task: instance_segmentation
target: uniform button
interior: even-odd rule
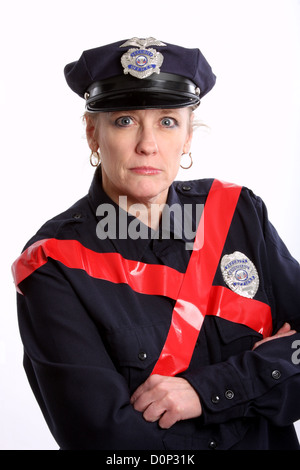
[[[217,445],[216,441],[212,440],[209,442],[209,448],[212,449],[216,449]]]
[[[183,185],[182,188],[184,191],[190,191],[191,190],[191,186],[185,185]]]
[[[273,379],[278,380],[281,376],[281,372],[279,370],[275,370],[271,372],[273,373],[271,374]]]
[[[217,395],[212,395],[211,399],[212,403],[216,404],[219,403],[220,399],[221,398]]]
[[[231,390],[226,390],[225,395],[225,397],[229,400],[233,399],[234,397],[234,392]]]
[[[147,357],[147,353],[143,351],[142,351],[138,354],[138,358],[142,361],[144,361]]]
[[[80,213],[74,213],[72,217],[75,219],[80,219],[82,216],[82,214]]]

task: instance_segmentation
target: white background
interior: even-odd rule
[[[203,101],[198,115],[211,129],[209,133],[199,131],[193,146],[194,167],[177,175],[181,179],[216,177],[248,186],[266,202],[270,218],[295,257],[300,260],[299,232],[300,228],[299,204],[300,200],[299,180],[300,68],[300,50],[299,31],[300,5],[298,0],[190,0],[186,2],[153,0],[149,2],[131,1],[62,0],[58,1],[12,0],[1,4],[0,48],[1,162],[1,284],[0,341],[0,449],[57,449],[33,397],[22,367],[22,349],[17,324],[14,288],[9,266],[19,254],[25,243],[46,220],[67,208],[87,192],[93,172],[89,164],[89,153],[81,120],[84,109],[83,101],[67,87],[63,74],[64,64],[78,59],[83,50],[127,38],[153,36],[163,41],[189,47],[199,47],[210,62],[218,78],[216,87]]]

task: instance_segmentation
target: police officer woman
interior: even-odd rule
[[[199,49],[188,49],[149,38],[133,38],[83,52],[79,60],[66,66],[65,74],[68,85],[86,101],[86,132],[95,174],[88,194],[66,211],[47,222],[27,244],[13,266],[18,299],[19,324],[24,347],[24,365],[30,384],[51,432],[61,449],[182,449],[296,449],[299,445],[292,422],[300,418],[300,407],[297,403],[300,389],[299,362],[295,354],[300,320],[300,269],[269,222],[263,202],[248,189],[215,180],[174,181],[184,154],[190,157],[194,110],[215,84],[215,75]]]

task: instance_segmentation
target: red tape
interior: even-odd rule
[[[53,259],[72,269],[79,269],[83,270],[92,277],[109,281],[115,283],[121,283],[128,284],[134,291],[150,295],[161,295],[176,299],[178,294],[178,290],[185,275],[168,266],[147,264],[123,258],[119,253],[98,253],[83,246],[79,241],[72,240],[44,239],[36,242],[24,251],[12,266],[12,272],[17,291],[22,295],[19,284],[36,270],[46,264],[49,258]]]
[[[49,258],[57,261],[72,269],[84,270],[90,276],[111,282],[128,284],[137,293],[166,296],[176,301],[172,316],[171,324],[166,341],[152,374],[175,375],[188,368],[205,315],[214,315],[234,322],[243,324],[259,332],[265,337],[271,335],[272,325],[271,311],[268,305],[256,300],[243,297],[222,286],[212,286],[213,281],[240,193],[240,187],[215,180],[209,193],[199,225],[191,257],[185,275],[168,266],[147,264],[125,259],[118,253],[97,253],[85,247],[77,240],[68,240],[46,239],[38,241],[25,250],[13,265],[12,269],[17,291],[22,294],[19,284],[36,270],[46,264]]]
[[[187,369],[204,319],[207,312],[207,308],[213,281],[232,219],[242,187],[214,180],[206,201],[197,231],[194,247],[185,275],[173,313],[171,325],[164,347],[152,373],[171,376]]]

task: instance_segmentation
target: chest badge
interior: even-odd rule
[[[128,74],[141,79],[148,77],[154,73],[160,74],[160,68],[163,62],[164,58],[162,54],[154,49],[148,47],[152,45],[157,46],[165,46],[167,45],[153,38],[140,39],[135,37],[127,41],[119,47],[137,46],[137,48],[130,48],[121,58],[121,63],[124,69],[124,74]]]
[[[258,290],[259,284],[259,277],[256,268],[249,258],[240,252],[237,251],[228,255],[224,255],[221,261],[221,271],[225,282],[232,291],[244,297],[253,298]]]

